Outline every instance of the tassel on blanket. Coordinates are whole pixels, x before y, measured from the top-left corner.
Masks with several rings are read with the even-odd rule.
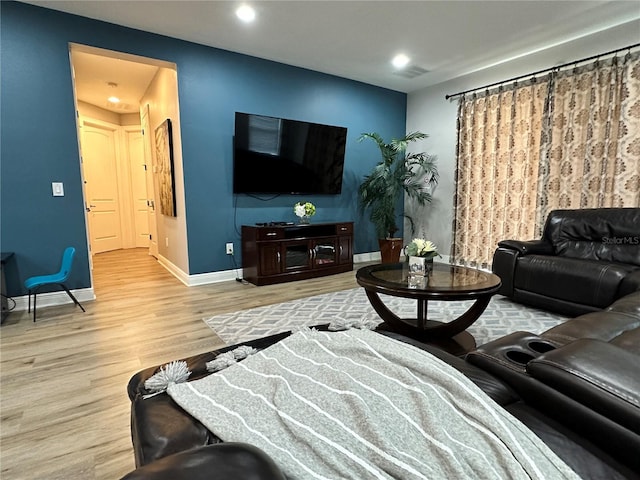
[[[310,332],[314,332],[318,330],[314,327],[306,326],[293,326],[291,330],[292,334],[294,333],[303,332],[307,333]]]
[[[233,353],[235,359],[238,360],[244,359],[250,355],[257,353],[258,350],[256,348],[245,345],[246,346],[241,346],[230,352]]]
[[[258,350],[252,347],[246,346],[241,346],[233,350],[218,355],[214,360],[206,363],[207,372],[216,372],[222,370],[247,357],[257,352]]]
[[[337,319],[329,323],[328,330],[332,331],[336,331],[347,330],[352,328],[374,330],[378,324],[375,322],[370,320],[356,319],[349,320],[345,319]]]
[[[147,398],[166,391],[169,385],[175,383],[181,383],[187,380],[191,373],[187,367],[187,363],[184,361],[174,361],[160,367],[159,371],[147,379],[144,384],[146,390],[153,393],[146,395],[142,398]]]

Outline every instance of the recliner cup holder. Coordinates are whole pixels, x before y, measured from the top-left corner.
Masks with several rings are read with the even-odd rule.
[[[547,353],[558,348],[554,343],[534,333],[518,331],[492,341],[478,347],[476,351],[467,353],[467,359],[472,363],[502,375],[506,370],[510,376],[514,373],[527,375],[527,365],[532,361]]]
[[[509,361],[525,366],[527,363],[535,358],[533,355],[523,352],[515,350],[510,350],[505,353],[505,355]]]
[[[542,354],[550,351],[556,349],[556,347],[550,343],[542,341],[532,341],[528,343],[528,347],[532,350],[538,353]]]

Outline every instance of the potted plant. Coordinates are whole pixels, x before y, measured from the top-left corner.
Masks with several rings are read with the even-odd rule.
[[[310,223],[309,220],[311,216],[315,215],[316,211],[316,207],[311,202],[307,202],[299,201],[294,206],[294,211],[295,215],[299,217],[301,224],[306,224]]]
[[[433,260],[436,256],[440,257],[435,244],[428,240],[421,238],[414,238],[407,246],[405,250],[406,255],[409,257],[409,273],[417,275],[426,275],[430,274],[433,268]]]
[[[359,141],[369,139],[375,142],[380,151],[382,158],[358,188],[360,210],[370,209],[370,219],[374,225],[378,234],[383,263],[398,262],[403,240],[393,236],[398,229],[396,208],[403,194],[412,199],[419,205],[423,206],[432,200],[430,189],[424,187],[434,187],[438,181],[438,172],[435,162],[435,157],[424,152],[416,153],[406,153],[407,147],[412,142],[426,138],[428,135],[421,132],[413,132],[399,139],[393,139],[387,144],[378,133],[365,133],[360,136]],[[414,230],[414,221],[412,217],[403,212],[403,216],[409,220],[412,230]]]

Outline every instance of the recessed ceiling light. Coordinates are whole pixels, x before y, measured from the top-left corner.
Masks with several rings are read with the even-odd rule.
[[[236,14],[239,19],[247,23],[252,22],[255,18],[256,14],[255,10],[251,7],[247,5],[242,5],[236,10]]]
[[[399,69],[406,67],[409,63],[410,59],[407,55],[403,54],[397,54],[392,60],[392,62],[393,66]]]
[[[114,96],[110,96],[108,99],[109,102],[112,103],[119,103],[120,101],[120,99],[119,98]]]

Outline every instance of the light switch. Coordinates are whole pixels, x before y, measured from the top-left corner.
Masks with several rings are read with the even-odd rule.
[[[53,196],[64,196],[64,190],[63,183],[61,182],[52,182],[52,188]]]

